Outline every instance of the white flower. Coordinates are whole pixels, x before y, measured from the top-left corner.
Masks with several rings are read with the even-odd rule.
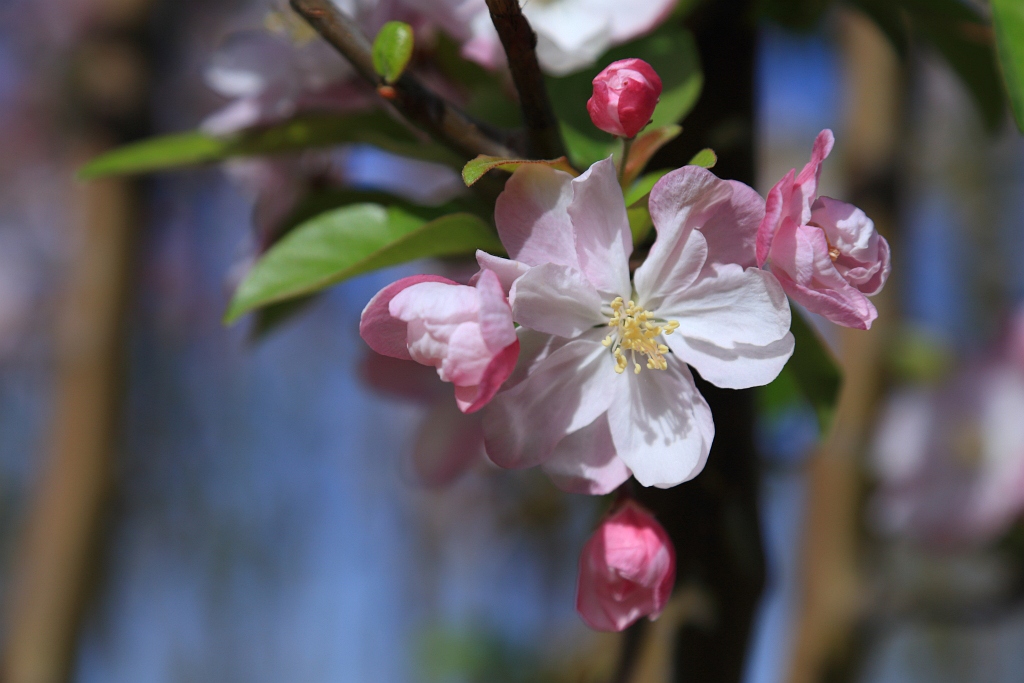
[[[687,364],[713,384],[731,389],[767,384],[777,376],[793,351],[788,301],[775,278],[755,265],[754,240],[765,202],[746,184],[722,180],[699,167],[684,167],[665,176],[652,191],[649,205],[659,238],[631,281],[629,266],[632,243],[624,202],[611,159],[599,162],[577,179],[542,165],[522,166],[510,179],[496,206],[496,227],[512,261],[477,252],[481,267],[494,271],[509,291],[514,320],[518,323],[521,354],[516,370],[484,412],[488,455],[502,467],[542,466],[567,490],[600,494],[614,489],[632,473],[642,485],[669,487],[697,476],[706,461],[715,431],[710,410],[697,390]]]

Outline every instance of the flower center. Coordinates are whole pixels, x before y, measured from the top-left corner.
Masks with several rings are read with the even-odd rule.
[[[667,361],[664,356],[669,350],[666,345],[657,341],[660,335],[669,335],[679,327],[678,321],[657,322],[653,320],[653,313],[637,305],[632,301],[624,302],[620,296],[610,303],[613,313],[608,324],[615,329],[603,341],[604,346],[612,348],[616,363],[615,371],[621,374],[632,361],[635,375],[641,373],[641,367],[636,358],[637,353],[647,357],[647,368],[655,370],[667,370]],[[629,359],[625,356],[628,351]]]

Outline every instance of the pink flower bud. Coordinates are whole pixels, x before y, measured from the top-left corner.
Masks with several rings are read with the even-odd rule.
[[[577,588],[577,611],[591,628],[602,631],[621,631],[642,617],[656,618],[666,606],[675,581],[675,551],[665,531],[649,512],[634,502],[628,501],[604,521],[587,542],[581,555]]]
[[[371,348],[381,354],[434,367],[441,380],[455,385],[456,404],[465,413],[472,413],[483,407],[494,395],[512,372],[519,354],[519,345],[512,319],[512,313],[497,275],[485,269],[473,287],[461,285],[442,277],[425,275],[408,277],[391,284],[373,297],[364,310],[360,322],[360,334]]]
[[[623,138],[633,138],[649,123],[662,91],[662,81],[652,67],[643,60],[632,58],[614,62],[598,74],[593,81],[593,95],[587,103],[588,111],[595,126],[604,131]]]

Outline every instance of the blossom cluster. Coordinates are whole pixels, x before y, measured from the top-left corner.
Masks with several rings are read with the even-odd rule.
[[[645,486],[669,488],[698,476],[706,463],[716,431],[710,409],[697,387],[691,368],[710,384],[733,390],[760,386],[775,380],[794,351],[789,297],[840,325],[867,328],[877,313],[865,297],[879,291],[890,271],[888,245],[860,209],[816,194],[821,165],[834,143],[830,130],[819,134],[810,162],[798,176],[793,170],[772,189],[767,201],[742,182],[721,179],[705,168],[687,165],[666,174],[652,187],[646,204],[657,236],[639,265],[634,262],[634,243],[615,159],[599,160],[578,177],[545,164],[521,164],[509,178],[495,205],[495,228],[508,257],[477,251],[478,272],[467,285],[431,275],[407,277],[384,288],[366,306],[359,326],[362,337],[377,353],[434,367],[440,379],[454,385],[457,408],[465,414],[481,412],[486,457],[503,468],[542,467],[556,485],[569,492],[600,495],[613,491],[632,477]],[[674,575],[674,555],[664,530],[640,507],[628,502],[606,519],[585,548],[580,566],[578,609],[593,627],[613,631],[664,608]],[[657,75],[641,60],[622,60],[598,75],[589,107],[595,125],[630,139],[648,123],[661,89]]]

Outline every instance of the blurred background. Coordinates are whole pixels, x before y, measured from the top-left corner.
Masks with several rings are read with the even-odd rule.
[[[439,266],[419,264],[367,275],[335,287],[295,318],[256,341],[247,326],[224,327],[220,321],[233,284],[255,249],[253,188],[243,170],[212,167],[130,180],[77,181],[75,169],[105,148],[143,135],[191,129],[224,104],[203,76],[229,35],[263,28],[265,5],[241,0],[7,0],[0,4],[0,564],[2,679],[11,683],[233,681],[516,682],[609,680],[621,638],[588,631],[573,610],[577,555],[608,501],[559,493],[541,473],[498,471],[470,442],[460,463],[432,459],[431,434],[452,420],[446,395],[393,390],[393,368],[369,354],[357,333],[358,315],[371,295],[397,276]],[[759,394],[760,512],[769,573],[744,671],[746,681],[1020,681],[1024,655],[1024,308],[1024,143],[1004,113],[992,126],[960,77],[927,45],[911,44],[902,59],[875,24],[851,9],[832,9],[801,32],[765,20],[757,26],[755,130],[758,188],[764,194],[785,171],[805,164],[817,131],[832,127],[839,142],[823,176],[824,194],[859,203],[892,243],[894,268],[870,333],[818,326],[847,373],[830,431],[822,435],[814,409],[776,385]],[[699,599],[679,593],[648,634],[632,681],[669,681],[669,634],[682,622],[702,619]],[[370,147],[332,152],[328,164],[350,186],[385,189],[395,182],[388,157]]]

